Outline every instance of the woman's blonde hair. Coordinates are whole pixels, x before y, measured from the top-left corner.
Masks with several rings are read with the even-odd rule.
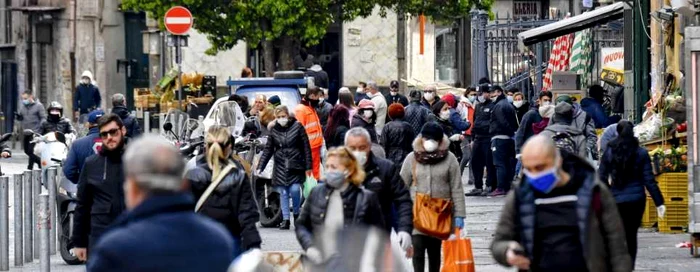
[[[349,174],[348,178],[350,183],[356,186],[360,186],[364,181],[366,175],[364,171],[355,157],[354,157],[349,149],[345,147],[336,147],[338,148],[333,148],[328,151],[327,158],[334,157],[338,158],[341,164],[345,166]]]
[[[230,131],[226,128],[219,126],[215,125],[210,127],[207,133],[206,139],[207,149],[206,159],[208,165],[212,171],[212,180],[214,180],[219,174],[222,169],[222,164],[226,162],[229,154],[226,154],[225,147],[231,144],[230,141],[231,136]]]
[[[270,107],[266,107],[261,111],[260,116],[260,122],[262,126],[267,127],[269,123],[275,119],[275,115],[273,113],[273,109]]]
[[[513,96],[513,98],[516,98],[518,96],[522,96],[520,97],[524,100],[525,98],[523,93],[521,92],[515,92]]]
[[[274,115],[277,116],[277,114],[281,113],[282,112],[287,113],[285,114],[290,115],[288,107],[284,105],[280,105],[276,107],[275,107],[274,111]]]

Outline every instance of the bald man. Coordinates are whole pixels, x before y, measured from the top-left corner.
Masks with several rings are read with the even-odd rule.
[[[614,199],[606,187],[596,179],[595,171],[591,165],[582,158],[557,149],[552,139],[538,134],[528,140],[522,150],[523,182],[508,193],[491,248],[494,258],[504,266],[514,266],[521,270],[544,271],[632,271],[632,263],[626,247],[624,232]]]

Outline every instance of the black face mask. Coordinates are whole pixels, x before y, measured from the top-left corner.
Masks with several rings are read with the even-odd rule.
[[[308,100],[311,106],[314,107],[318,107],[318,106],[320,102],[320,100],[316,99],[310,99]]]
[[[60,115],[52,114],[48,114],[47,116],[47,120],[51,122],[55,123],[59,121],[60,121],[61,117]]]

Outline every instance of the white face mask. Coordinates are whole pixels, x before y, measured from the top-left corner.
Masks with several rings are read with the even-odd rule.
[[[367,153],[362,151],[352,151],[353,156],[356,158],[360,166],[364,166],[367,161]]]
[[[357,87],[356,92],[359,93],[364,93],[364,89],[361,87]]]
[[[450,116],[450,111],[448,110],[446,111],[442,111],[440,114],[440,118],[444,120],[448,120]]]
[[[541,106],[547,106],[551,105],[551,101],[543,101],[542,103],[541,101]]]
[[[483,97],[485,96],[478,96],[478,98],[477,98],[479,103],[484,103],[486,100],[487,99]]]
[[[84,84],[90,84],[90,80],[86,78],[85,78],[80,81]]]
[[[390,92],[391,96],[397,96],[398,94],[398,92],[394,91],[392,91]]]
[[[321,97],[317,100],[319,100],[319,104],[323,103],[323,102],[325,98],[323,97]]]
[[[287,118],[277,118],[277,122],[282,126],[287,126],[289,119]]]
[[[507,96],[507,98],[508,102],[512,103],[513,101],[513,96]]]
[[[492,97],[490,98],[492,102],[496,102],[498,98],[498,96],[494,97]]]
[[[371,119],[373,116],[373,111],[367,110],[366,109],[363,113],[363,116],[367,119]]]
[[[524,101],[520,100],[522,101],[514,101],[513,104],[516,108],[520,108],[523,105]]]
[[[433,140],[428,140],[423,142],[423,146],[425,150],[425,151],[430,153],[436,151],[439,145],[437,141]]]
[[[434,93],[424,93],[424,98],[429,101],[432,101],[434,97]]]

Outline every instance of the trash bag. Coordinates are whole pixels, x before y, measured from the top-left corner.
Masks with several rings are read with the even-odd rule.
[[[469,238],[461,238],[458,228],[455,235],[457,239],[443,241],[442,246],[444,262],[441,272],[475,272],[475,267],[474,258],[472,250],[471,241]]]

